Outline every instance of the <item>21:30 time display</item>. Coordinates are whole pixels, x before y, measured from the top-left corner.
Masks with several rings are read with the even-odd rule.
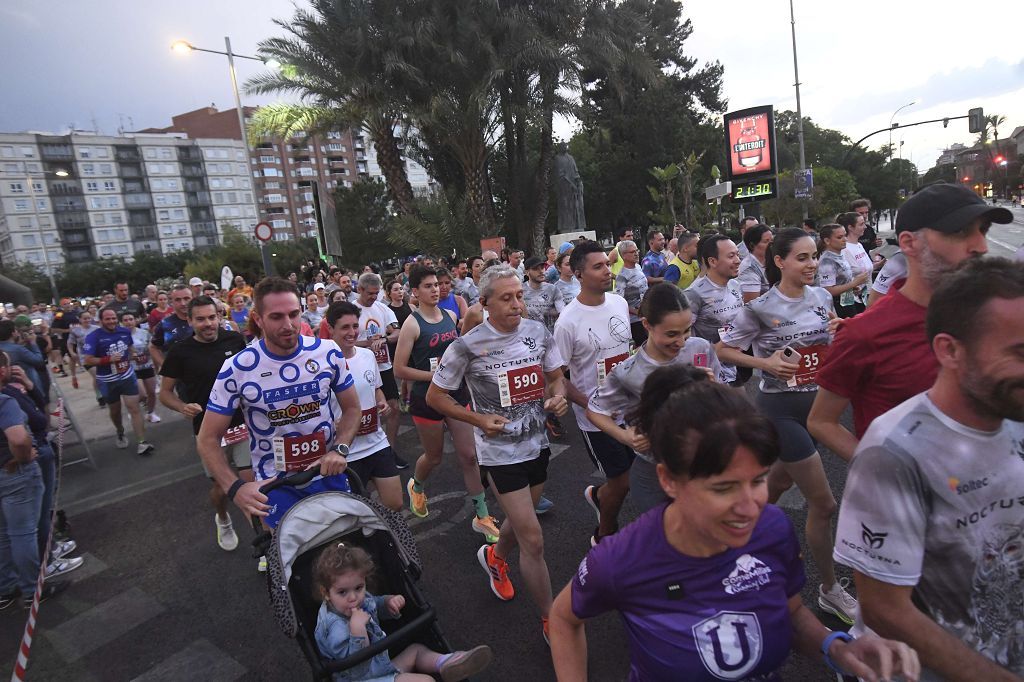
[[[764,196],[770,196],[774,194],[773,187],[771,182],[758,182],[736,187],[733,193],[733,199],[746,199]]]

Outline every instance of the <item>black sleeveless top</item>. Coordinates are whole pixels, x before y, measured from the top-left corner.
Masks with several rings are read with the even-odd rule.
[[[436,368],[437,362],[443,355],[448,346],[458,338],[458,330],[450,315],[443,309],[439,309],[442,315],[441,321],[435,323],[427,322],[417,310],[411,313],[419,325],[419,336],[415,341],[410,353],[410,367],[424,371],[432,371]],[[412,392],[420,396],[425,396],[430,382],[414,381],[412,388]]]

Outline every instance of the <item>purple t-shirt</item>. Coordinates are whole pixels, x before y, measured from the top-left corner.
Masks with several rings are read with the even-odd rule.
[[[572,610],[579,619],[587,619],[615,609],[623,619],[630,646],[630,681],[687,680],[775,680],[791,649],[793,635],[787,599],[801,591],[806,579],[797,537],[787,517],[776,506],[766,505],[747,546],[702,559],[682,555],[667,542],[662,519],[667,503],[646,512],[635,521],[590,550],[572,581]]]

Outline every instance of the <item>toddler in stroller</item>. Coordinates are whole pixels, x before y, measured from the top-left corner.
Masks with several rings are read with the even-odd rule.
[[[366,550],[340,542],[323,549],[314,566],[314,582],[323,602],[319,610],[315,633],[316,644],[325,658],[344,659],[386,636],[379,624],[379,618],[398,618],[406,602],[402,595],[373,596],[366,589],[366,582],[375,565]],[[385,650],[351,671],[336,674],[334,679],[409,682],[434,680],[428,673],[438,673],[445,682],[461,680],[482,670],[489,664],[492,656],[490,648],[483,644],[468,651],[440,654],[419,643],[408,645],[393,661]]]

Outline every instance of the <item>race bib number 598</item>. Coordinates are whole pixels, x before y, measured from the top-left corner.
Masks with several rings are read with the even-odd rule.
[[[326,454],[326,440],[324,432],[319,430],[311,434],[281,437],[275,437],[273,441],[275,462],[275,467],[278,472],[291,472],[305,469],[311,463]]]
[[[510,370],[498,376],[499,395],[502,408],[534,401],[543,400],[545,385],[543,373],[539,364]]]

